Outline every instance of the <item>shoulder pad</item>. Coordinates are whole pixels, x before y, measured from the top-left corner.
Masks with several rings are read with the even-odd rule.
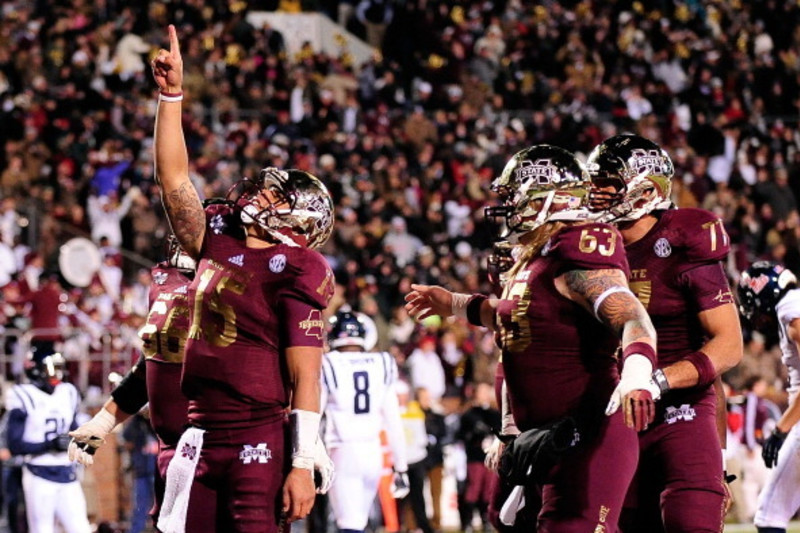
[[[281,246],[285,251],[287,266],[293,273],[290,292],[301,299],[308,301],[321,308],[325,308],[333,295],[335,283],[333,272],[324,257],[316,251],[302,247]]]
[[[693,208],[681,208],[664,212],[662,216],[667,218],[666,223],[672,245],[683,249],[687,260],[692,263],[715,262],[722,260],[727,256],[730,250],[730,240],[722,222],[718,217],[709,211]]]
[[[793,320],[800,317],[800,289],[794,289],[787,292],[781,299],[776,306],[776,310],[778,318],[783,323],[788,324]]]
[[[552,237],[549,248],[545,246],[541,254],[559,259],[566,264],[559,269],[558,275],[569,270],[621,269],[628,275],[629,269],[622,238],[618,230],[609,224],[599,223],[588,223],[565,227]]]

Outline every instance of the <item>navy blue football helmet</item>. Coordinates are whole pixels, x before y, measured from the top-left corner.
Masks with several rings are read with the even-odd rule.
[[[361,317],[352,311],[347,310],[345,311],[340,311],[329,320],[330,326],[328,337],[328,344],[333,349],[345,346],[356,346],[361,348],[365,348],[365,340],[367,333],[365,325]]]
[[[790,270],[774,262],[760,261],[754,263],[742,274],[737,287],[740,314],[750,322],[761,316],[773,316],[777,304],[786,293],[797,285],[797,278]]]

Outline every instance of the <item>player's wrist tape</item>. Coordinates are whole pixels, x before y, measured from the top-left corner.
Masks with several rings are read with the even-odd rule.
[[[648,359],[652,367],[655,366],[656,358],[656,351],[651,345],[643,342],[634,342],[629,344],[623,349],[622,356],[623,365],[631,355],[641,355]]]
[[[704,353],[698,350],[689,354],[689,355],[683,359],[689,362],[696,368],[698,375],[698,386],[707,386],[713,384],[717,376],[717,372],[710,358]]]
[[[652,370],[652,363],[647,357],[641,354],[635,353],[630,355],[625,359],[622,370],[621,379],[634,384],[647,384],[651,378]]]
[[[479,326],[483,326],[481,319],[481,308],[484,301],[488,300],[487,296],[479,294],[475,294],[470,297],[466,307],[466,317],[468,322],[472,325]]]
[[[451,302],[451,312],[455,317],[467,319],[467,307],[471,297],[471,295],[462,293],[452,293]]]
[[[100,430],[105,434],[110,433],[116,425],[116,420],[115,416],[108,411],[104,406],[92,419],[92,421],[97,427]]]
[[[179,102],[183,100],[183,92],[172,93],[163,91],[159,92],[159,101],[168,102]]]
[[[292,467],[297,468],[314,469],[314,457],[316,442],[318,438],[319,428],[321,417],[321,413],[298,409],[293,409],[289,415],[292,432]]]
[[[663,394],[670,390],[670,386],[666,376],[662,369],[656,369],[652,375],[653,380],[659,388],[663,396]]]

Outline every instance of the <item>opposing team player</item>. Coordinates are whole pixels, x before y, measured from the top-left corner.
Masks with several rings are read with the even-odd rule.
[[[161,92],[157,110],[154,146],[157,178],[168,217],[182,248],[199,263],[196,276],[188,291],[193,307],[182,378],[182,390],[189,399],[189,427],[183,434],[167,472],[167,484],[158,526],[165,533],[185,531],[191,486],[201,482],[218,496],[217,516],[225,521],[224,530],[234,533],[269,533],[277,531],[283,515],[290,522],[307,516],[316,496],[312,472],[320,422],[320,373],[325,326],[321,313],[332,295],[334,283],[331,269],[316,249],[332,234],[333,202],[325,186],[315,177],[301,170],[263,169],[256,178],[242,180],[231,192],[228,204],[210,206],[205,211],[189,178],[187,149],[182,129],[182,61],[175,27],[169,26],[169,50],[160,50],[152,63],[154,78]],[[291,459],[285,461],[285,409],[290,406]]]
[[[639,436],[641,455],[637,478],[632,487],[621,524],[622,532],[721,532],[726,491],[723,480],[723,460],[717,424],[717,401],[713,385],[719,374],[737,365],[742,356],[742,337],[732,293],[721,263],[729,253],[729,240],[721,220],[709,212],[698,209],[671,209],[669,198],[674,167],[668,154],[655,143],[637,135],[618,135],[606,140],[593,150],[586,163],[593,182],[590,204],[592,209],[602,213],[600,220],[614,224],[622,234],[631,274],[630,285],[650,315],[658,335],[658,367],[653,376],[661,391],[655,423]]]
[[[513,468],[503,473],[504,481],[527,486],[525,497],[531,502],[537,493],[542,496],[537,528],[547,532],[616,530],[620,509],[637,464],[637,432],[651,421],[658,389],[649,384],[655,358],[655,332],[643,307],[627,287],[628,267],[619,233],[610,225],[587,222],[588,175],[572,154],[555,146],[537,145],[516,153],[492,185],[503,204],[487,209],[487,216],[500,216],[506,224],[508,237],[519,240],[523,250],[508,275],[501,299],[454,293],[439,287],[415,285],[406,298],[408,312],[419,320],[432,315],[466,317],[470,323],[493,328],[502,353],[505,377],[516,424],[522,432],[508,453]],[[620,380],[615,354],[621,338],[623,367]],[[560,460],[549,453],[560,448],[565,455]],[[522,516],[534,506],[524,506]]]
[[[26,372],[30,383],[14,385],[7,394],[6,405],[9,415],[7,440],[9,449],[13,455],[25,455],[22,481],[25,498],[28,526],[31,533],[53,533],[57,521],[67,533],[90,533],[84,494],[76,474],[76,466],[68,459],[67,452],[69,440],[68,431],[78,426],[75,419],[80,403],[79,393],[73,385],[62,381],[65,362],[61,354],[55,353],[40,359],[30,359],[26,364]]]
[[[331,320],[328,343],[332,351],[325,353],[323,361],[323,408],[326,419],[324,441],[335,466],[336,474],[329,495],[338,528],[343,533],[363,532],[367,525],[369,513],[376,496],[383,468],[383,455],[380,437],[381,430],[385,429],[392,454],[394,477],[393,495],[398,499],[408,494],[408,484],[405,442],[395,388],[398,371],[394,358],[386,352],[365,352],[366,329],[362,319],[354,312],[340,311]]]
[[[789,521],[800,508],[800,495],[797,488],[800,483],[800,424],[800,401],[797,396],[800,391],[800,292],[795,275],[789,270],[776,263],[756,262],[742,274],[738,286],[739,308],[742,315],[757,328],[774,327],[778,328],[783,363],[787,366],[789,379],[789,406],[778,421],[772,433],[767,439],[762,449],[762,455],[767,467],[772,469],[769,479],[759,495],[754,522],[759,533],[786,533]]]

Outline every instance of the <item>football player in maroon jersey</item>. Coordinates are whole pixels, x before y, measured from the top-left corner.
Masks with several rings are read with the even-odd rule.
[[[93,464],[94,455],[112,429],[138,412],[149,401],[150,420],[159,441],[158,472],[155,481],[155,504],[151,514],[156,519],[164,493],[166,471],[187,420],[188,401],[181,392],[180,381],[185,345],[190,324],[190,304],[187,299],[188,286],[194,276],[195,262],[183,252],[171,235],[167,261],[153,267],[149,298],[150,308],[146,323],[138,332],[143,342],[142,354],[137,362],[114,390],[102,409],[89,421],[70,433],[69,457],[87,466]],[[186,525],[188,530],[201,530],[215,523],[215,499],[208,489],[200,485],[195,488],[190,502],[198,506],[190,515],[194,521]]]
[[[492,185],[503,205],[487,208],[487,216],[503,218],[509,239],[522,243],[522,251],[507,276],[501,299],[454,293],[441,287],[414,285],[406,298],[406,309],[419,320],[432,315],[465,317],[472,324],[493,328],[502,353],[507,388],[514,417],[521,433],[502,457],[515,464],[509,477],[501,466],[503,481],[522,486],[527,501],[541,500],[537,527],[542,531],[615,531],[625,495],[636,468],[637,433],[651,422],[658,390],[649,379],[655,359],[655,331],[643,307],[627,286],[628,268],[619,233],[613,226],[588,222],[587,202],[590,182],[587,173],[573,155],[563,149],[539,144],[516,153]],[[624,360],[620,379],[615,352]],[[569,427],[574,426],[566,433],[547,429]],[[562,455],[553,458],[551,453],[560,448]],[[524,506],[522,514],[537,506]],[[525,517],[533,523],[537,517]]]
[[[202,483],[219,496],[217,512],[228,522],[223,530],[239,533],[271,533],[277,531],[282,518],[291,521],[306,517],[314,502],[315,490],[312,472],[320,418],[320,371],[324,333],[322,314],[333,292],[334,277],[326,261],[314,248],[324,243],[332,232],[333,202],[325,186],[317,178],[303,171],[266,168],[255,179],[242,179],[226,203],[204,208],[189,178],[187,151],[182,129],[182,61],[175,27],[169,26],[169,50],[161,49],[152,62],[154,78],[160,90],[154,141],[156,175],[169,221],[183,249],[198,262],[197,275],[188,290],[192,311],[181,386],[189,401],[189,423],[168,470],[166,493],[158,526],[161,531],[183,531],[189,496],[187,485]],[[290,457],[285,461],[284,411],[290,407]]]
[[[592,209],[603,213],[599,219],[616,225],[623,237],[631,274],[629,284],[651,316],[658,335],[658,366],[653,376],[661,391],[654,424],[639,435],[640,461],[636,480],[632,486],[621,523],[622,532],[717,532],[722,530],[726,493],[719,433],[717,426],[717,400],[713,384],[720,374],[738,364],[742,356],[742,336],[733,296],[721,263],[729,253],[729,239],[721,220],[708,211],[697,209],[672,209],[669,201],[673,166],[668,154],[653,142],[638,135],[616,135],[597,146],[588,158],[587,167],[593,182],[590,202]]]

